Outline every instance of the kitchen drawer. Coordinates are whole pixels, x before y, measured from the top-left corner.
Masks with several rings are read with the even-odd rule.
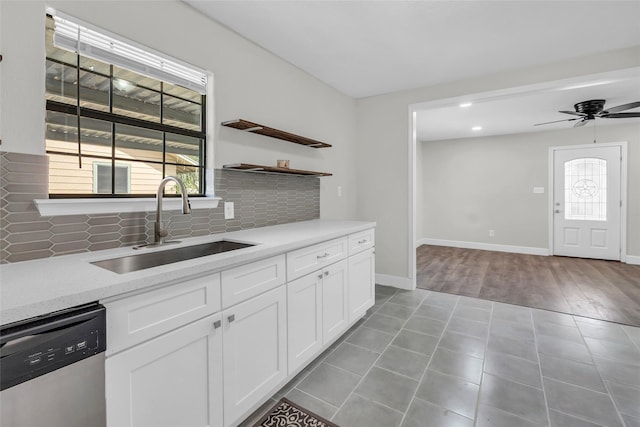
[[[325,266],[343,259],[347,258],[347,238],[345,237],[325,242],[294,251],[287,253],[287,279],[290,281],[324,267]]]
[[[104,304],[106,308],[107,322],[107,356],[211,314],[221,310],[220,274],[216,273],[201,277]]]
[[[348,251],[349,255],[352,255],[374,246],[375,244],[375,229],[371,229],[349,235],[348,238]]]
[[[226,270],[221,273],[222,292],[222,304],[223,308],[227,308],[233,305],[281,285],[286,282],[285,265],[285,255],[281,255],[244,265],[232,269]]]

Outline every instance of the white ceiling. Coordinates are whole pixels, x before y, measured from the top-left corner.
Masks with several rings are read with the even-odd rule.
[[[640,0],[618,1],[611,0],[589,1],[574,0],[556,1],[493,0],[449,1],[361,1],[298,0],[282,1],[264,0],[254,1],[183,0],[199,11],[351,97],[359,98],[530,67],[621,48],[640,45]],[[636,72],[635,77],[618,80],[610,84],[571,90],[551,90],[507,99],[478,101],[464,112],[458,106],[430,107],[427,113],[419,115],[420,124],[418,131],[420,139],[444,139],[479,135],[470,131],[471,123],[482,125],[484,134],[513,133],[571,127],[573,122],[534,127],[533,123],[570,118],[556,112],[560,110],[573,110],[573,103],[596,98],[606,99],[608,107],[640,100],[640,73]],[[597,124],[613,122],[617,119],[600,119]]]
[[[632,69],[565,81],[551,82],[543,88],[517,94],[491,98],[470,96],[442,102],[436,107],[425,106],[417,113],[417,139],[423,141],[451,139],[566,129],[573,127],[578,121],[561,122],[535,126],[536,124],[575,118],[575,116],[559,113],[560,110],[575,111],[574,104],[578,102],[595,99],[606,99],[605,109],[633,102],[640,101],[640,69]],[[589,121],[586,126],[605,126],[626,123],[640,123],[640,118],[610,119],[600,118],[593,121]],[[461,107],[461,103],[472,103],[471,107]],[[635,108],[624,112],[640,112],[640,108]],[[482,130],[472,130],[476,126],[481,126]]]

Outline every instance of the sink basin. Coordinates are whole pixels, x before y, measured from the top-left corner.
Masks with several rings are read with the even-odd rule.
[[[195,245],[133,255],[98,261],[90,262],[92,264],[119,274],[131,272],[182,261],[235,250],[253,246],[254,244],[236,242],[225,240],[222,240],[213,242]]]

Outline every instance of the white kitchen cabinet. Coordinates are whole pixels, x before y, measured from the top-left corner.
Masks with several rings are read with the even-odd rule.
[[[287,288],[288,362],[290,375],[294,374],[299,368],[307,363],[335,338],[347,329],[349,321],[348,316],[348,302],[347,261],[343,260],[288,283]]]
[[[287,279],[290,281],[313,272],[333,263],[346,258],[348,253],[348,242],[346,237],[335,239],[310,246],[287,253],[286,259],[287,265]]]
[[[322,313],[323,335],[323,343],[327,344],[348,328],[348,287],[347,260],[343,260],[327,267],[322,270],[323,277],[322,290]]]
[[[171,426],[235,426],[347,330],[374,303],[374,230],[368,229],[352,234],[205,275],[130,295],[103,301],[107,309],[109,347],[105,363],[106,377],[107,420],[110,427]]]
[[[107,425],[115,427],[132,427],[223,426],[222,397],[222,340],[221,313],[194,322],[107,358],[105,362]]]
[[[356,254],[348,258],[349,282],[349,322],[351,323],[365,314],[368,309],[374,305],[375,301],[375,249],[371,248]]]
[[[223,311],[224,412],[225,426],[231,426],[273,391],[283,381],[287,378],[287,326],[286,303],[286,286],[281,286]]]
[[[223,271],[221,275],[222,289],[222,305],[223,309],[248,299],[259,294],[282,285],[286,282],[285,259],[285,255],[279,255]]]
[[[322,271],[318,271],[288,283],[287,288],[287,303],[288,345],[288,371],[290,375],[308,361],[321,350],[323,344],[322,331],[322,283],[323,275]]]
[[[356,233],[352,234],[348,236],[348,252],[350,256],[367,249],[374,247],[375,243],[375,229],[369,229]]]
[[[132,346],[153,338],[221,310],[220,273],[214,273],[192,279],[113,301],[102,301],[106,308],[107,322],[107,357],[113,354]]]

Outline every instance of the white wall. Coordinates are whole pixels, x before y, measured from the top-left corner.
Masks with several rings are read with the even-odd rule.
[[[417,193],[423,197],[417,204],[422,222],[418,237],[422,238],[548,249],[548,199],[549,147],[566,145],[587,144],[593,142],[593,126],[584,127],[523,134],[424,142],[418,144],[422,151],[418,161],[424,171],[422,179],[417,178]],[[597,141],[601,143],[628,141],[628,195],[629,215],[627,234],[629,255],[640,255],[640,123],[597,127]],[[532,187],[545,187],[545,194],[533,194]],[[489,229],[495,230],[495,237],[489,237]]]
[[[354,218],[355,206],[355,101],[209,19],[179,1],[53,1],[45,4],[88,22],[215,73],[215,122],[242,118],[330,143],[334,147],[327,149],[313,149],[217,126],[214,133],[215,167],[240,162],[275,165],[277,159],[290,159],[293,168],[332,172],[335,176],[321,180],[321,216],[325,218]],[[37,154],[44,154],[44,41],[45,1],[1,0],[0,5],[0,50],[4,57],[0,70],[0,127],[3,151]],[[337,197],[337,185],[343,187],[343,197]]]
[[[453,82],[431,87],[361,99],[357,103],[357,132],[358,156],[363,166],[359,170],[357,178],[358,194],[358,216],[377,221],[378,225],[376,232],[377,246],[376,255],[377,273],[400,278],[410,278],[409,251],[410,237],[409,228],[409,207],[408,150],[409,144],[408,107],[414,104],[465,95],[498,90],[634,67],[640,66],[640,45],[633,48],[619,50],[587,57],[577,58],[554,64],[458,82]]]

